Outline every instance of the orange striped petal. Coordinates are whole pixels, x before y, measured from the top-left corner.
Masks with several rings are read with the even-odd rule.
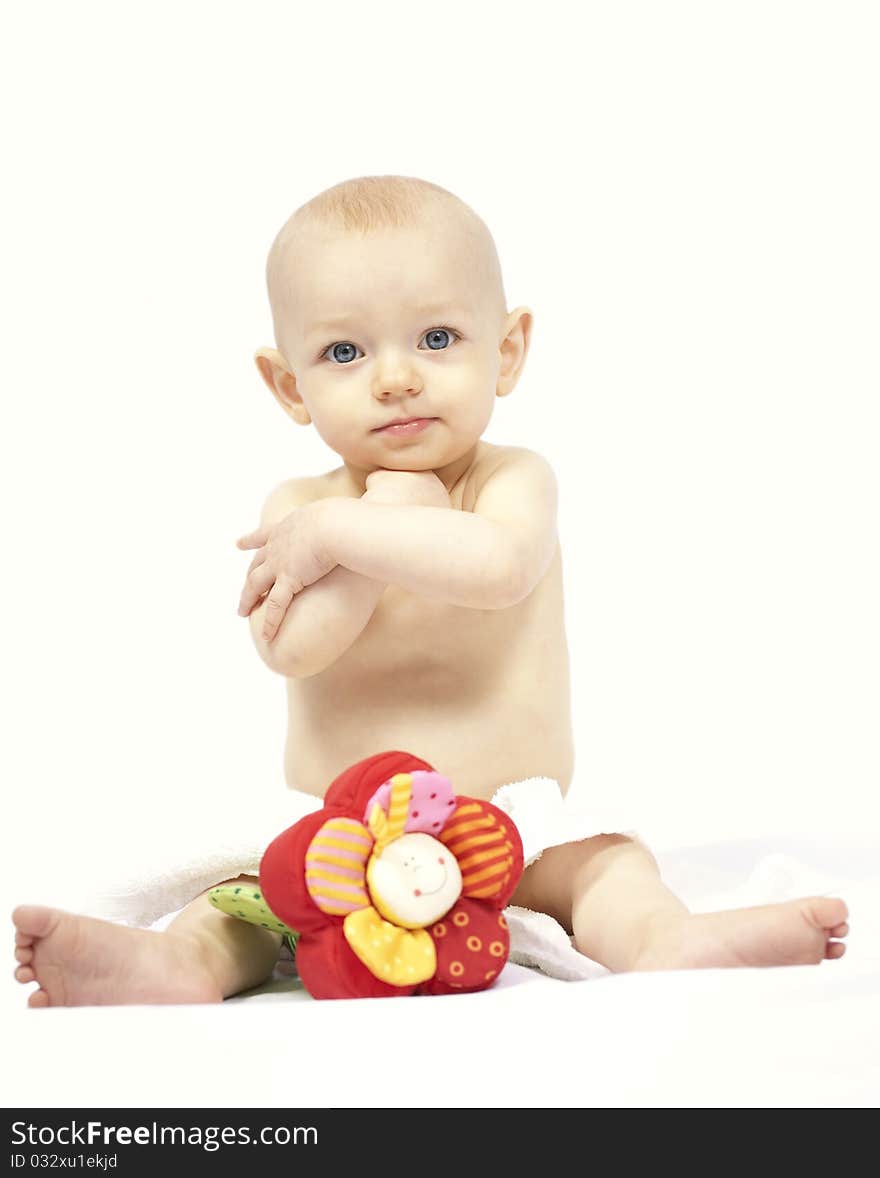
[[[456,857],[462,876],[462,897],[485,901],[495,909],[506,903],[516,886],[522,871],[523,861],[521,840],[514,824],[507,814],[487,802],[469,798],[461,798],[438,837]]]

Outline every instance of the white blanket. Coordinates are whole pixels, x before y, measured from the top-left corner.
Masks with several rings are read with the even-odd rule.
[[[876,1107],[880,1097],[880,875],[876,845],[819,835],[813,840],[781,838],[655,850],[665,879],[695,912],[817,892],[840,894],[849,905],[851,930],[846,957],[816,966],[605,975],[585,983],[561,982],[511,963],[491,991],[448,998],[315,1002],[290,978],[216,1006],[91,1007],[30,1011],[24,1006],[26,990],[5,975],[2,1034],[7,1062],[0,1096],[7,1107],[214,1107],[220,1109],[339,1107],[819,1107]],[[371,1045],[368,1086],[361,1067],[340,1066],[364,1051],[367,1001],[400,1045],[409,1037],[433,1049],[419,1076],[400,1066],[400,1052]],[[480,1066],[461,1064],[479,1046]]]

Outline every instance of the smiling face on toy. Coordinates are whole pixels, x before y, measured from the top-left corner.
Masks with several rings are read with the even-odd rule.
[[[388,920],[406,928],[424,928],[445,915],[460,896],[462,889],[462,876],[457,860],[441,842],[425,833],[406,834],[387,845],[381,853],[372,855],[367,867],[367,881],[373,903],[378,911]]]
[[[523,870],[522,843],[510,816],[487,801],[456,795],[450,780],[410,754],[392,751],[375,756],[345,771],[328,789],[323,809],[305,816],[271,843],[260,864],[260,885],[269,910],[283,927],[299,930],[296,952],[298,975],[314,998],[392,997],[413,994],[448,994],[485,989],[495,980],[509,953],[509,932],[503,913]]]

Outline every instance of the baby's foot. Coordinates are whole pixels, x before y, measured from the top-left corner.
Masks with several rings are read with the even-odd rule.
[[[196,943],[180,935],[132,928],[43,906],[20,906],[11,914],[16,928],[16,979],[24,984],[35,980],[39,987],[28,996],[29,1007],[117,1004],[182,1003],[220,1002],[223,996],[200,957]]]
[[[654,925],[633,968],[639,970],[772,966],[813,964],[842,957],[846,947],[838,939],[849,933],[847,905],[840,899],[815,896],[770,905],[669,918]]]

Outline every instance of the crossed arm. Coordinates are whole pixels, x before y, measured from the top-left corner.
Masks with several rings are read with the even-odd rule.
[[[360,499],[335,498],[304,504],[278,519],[267,500],[260,529],[239,541],[240,547],[260,547],[243,590],[240,612],[249,614],[254,641],[265,662],[275,671],[295,678],[317,674],[345,652],[367,625],[387,584],[394,584],[417,595],[476,610],[507,608],[527,596],[549,566],[556,544],[556,480],[548,463],[536,453],[521,449],[508,452],[482,488],[472,512],[395,502],[369,491]],[[382,472],[396,480],[425,477],[404,472]]]

